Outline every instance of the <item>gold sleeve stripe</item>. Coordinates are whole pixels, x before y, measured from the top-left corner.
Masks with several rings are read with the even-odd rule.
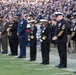
[[[9,26],[12,26],[14,24],[9,24]]]
[[[76,26],[75,25],[74,30],[76,30]]]
[[[34,39],[34,36],[32,34],[31,39]]]
[[[63,30],[59,32],[61,33],[58,34],[58,36],[62,36],[62,35],[64,31]]]
[[[73,37],[75,34],[75,32],[73,32],[71,36]]]
[[[65,25],[64,26],[63,24],[62,29],[65,29]]]
[[[43,35],[42,40],[46,40],[46,36],[44,36]]]

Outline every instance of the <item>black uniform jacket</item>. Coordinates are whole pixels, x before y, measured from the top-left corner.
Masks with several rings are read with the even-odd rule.
[[[9,37],[12,39],[18,39],[17,33],[17,29],[18,23],[17,21],[14,21],[13,25],[11,27],[10,32],[12,32],[12,35]]]
[[[50,35],[51,37],[50,32],[50,28],[47,26],[46,26],[42,28],[40,39],[42,39],[44,43],[44,40],[46,42],[50,42],[51,40],[51,39]]]
[[[37,27],[35,26],[30,28],[30,33],[28,37],[31,41],[32,40],[36,39]]]
[[[57,21],[57,26],[55,32],[55,36],[57,36],[57,43],[67,43],[67,31],[68,23],[65,19],[61,19],[58,23]]]

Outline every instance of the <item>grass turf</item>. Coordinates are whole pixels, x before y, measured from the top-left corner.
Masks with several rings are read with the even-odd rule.
[[[66,70],[56,68],[49,65],[42,65],[36,62],[32,62],[25,59],[19,59],[15,57],[4,55],[0,54],[0,75],[76,75],[76,74],[72,73],[73,72],[65,71]]]

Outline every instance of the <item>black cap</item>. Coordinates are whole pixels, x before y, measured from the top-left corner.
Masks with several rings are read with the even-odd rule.
[[[22,15],[22,13],[20,12],[15,15],[18,16],[18,17]]]
[[[71,17],[70,13],[68,16],[67,14],[67,18],[70,19]]]

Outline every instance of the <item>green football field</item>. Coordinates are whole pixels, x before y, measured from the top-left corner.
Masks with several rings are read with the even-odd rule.
[[[6,55],[0,54],[0,75],[76,75],[76,74],[71,71],[68,71],[64,69],[59,69],[51,65],[51,63],[48,65],[41,65],[40,62],[36,61],[28,61],[28,59],[27,58],[23,59],[20,59],[16,57]],[[52,63],[53,65],[53,60]]]

